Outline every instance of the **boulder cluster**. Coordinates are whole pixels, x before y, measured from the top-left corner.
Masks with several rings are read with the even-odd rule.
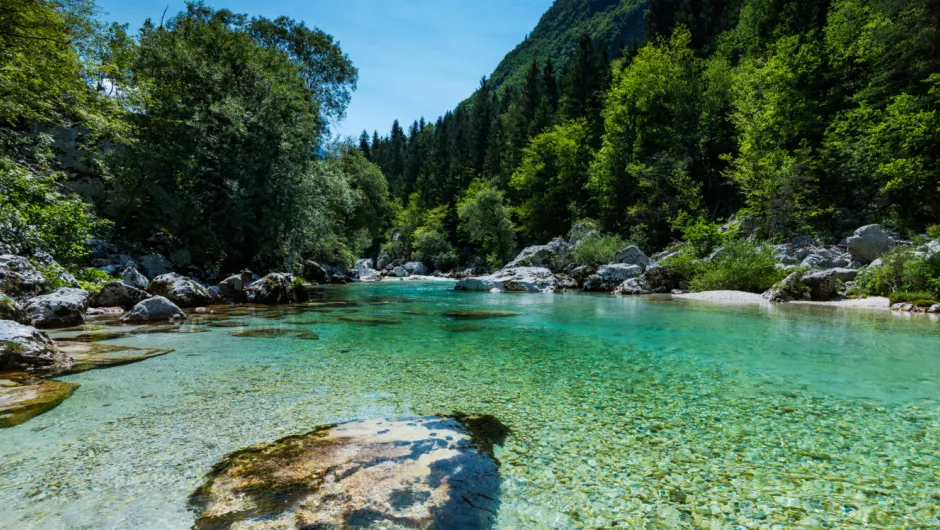
[[[682,293],[688,289],[687,279],[669,266],[667,261],[678,252],[663,252],[649,257],[636,246],[629,246],[617,252],[612,262],[596,267],[575,264],[571,256],[581,241],[592,235],[591,230],[574,228],[568,241],[557,238],[547,244],[528,247],[502,269],[492,274],[475,276],[471,270],[456,285],[456,290],[506,292],[553,292],[572,289],[628,295],[639,295],[663,293]],[[860,228],[837,244],[823,245],[810,236],[798,236],[774,248],[774,257],[780,269],[793,271],[784,279],[763,295],[770,302],[787,302],[800,300],[827,301],[839,297],[856,279],[863,268],[883,266],[880,257],[897,245],[908,244],[877,225],[868,225]],[[940,253],[940,239],[926,244],[917,251],[930,255]],[[723,251],[719,247],[706,260],[713,259]],[[940,307],[922,309],[940,313]],[[904,310],[905,305],[899,305],[897,309]]]

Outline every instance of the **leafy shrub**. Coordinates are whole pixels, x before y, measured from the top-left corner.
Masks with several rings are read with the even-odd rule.
[[[741,239],[727,242],[715,258],[709,261],[703,261],[691,279],[690,286],[694,291],[725,290],[735,290],[759,293],[765,291],[784,278],[787,272],[777,267],[773,257],[772,247],[766,244]]]
[[[581,242],[571,255],[576,264],[581,265],[597,266],[609,263],[613,260],[617,252],[625,248],[629,243],[618,236],[614,235],[592,235]]]
[[[720,226],[716,223],[706,221],[703,217],[699,217],[696,222],[686,227],[684,231],[684,236],[688,246],[700,257],[707,256],[715,248],[721,244],[723,237],[720,231]]]
[[[412,259],[426,263],[432,263],[441,256],[451,254],[456,255],[453,246],[449,243],[445,234],[441,231],[433,228],[421,227],[414,232],[413,245]]]
[[[93,268],[85,268],[77,271],[74,275],[79,284],[80,288],[91,293],[97,293],[105,285],[114,281],[118,281],[120,279],[99,269]]]
[[[936,224],[927,227],[926,232],[928,238],[932,240],[936,239],[940,239],[940,224]]]
[[[94,216],[89,206],[79,199],[63,195],[55,185],[55,178],[34,175],[16,166],[7,159],[0,159],[0,240],[12,245],[18,253],[29,254],[39,249],[49,253],[58,261],[66,265],[76,263],[87,253],[84,244],[95,229],[106,224]]]
[[[901,292],[891,293],[889,297],[890,303],[893,305],[899,303],[908,303],[913,305],[916,307],[929,307],[937,304],[933,294],[925,292]]]
[[[940,255],[933,256],[930,260],[923,255],[917,255],[911,246],[900,246],[893,249],[882,256],[883,266],[879,267],[869,267],[861,271],[850,294],[855,295],[868,295],[887,296],[897,293],[913,292],[928,293],[924,298],[933,299],[940,298]]]

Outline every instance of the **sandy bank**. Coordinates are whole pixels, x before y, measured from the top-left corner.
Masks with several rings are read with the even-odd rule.
[[[758,294],[736,291],[708,291],[704,292],[674,295],[678,299],[698,300],[729,304],[770,304]],[[876,310],[889,310],[889,299],[884,297],[868,297],[870,298],[837,300],[822,302],[798,301],[788,303],[792,304],[856,308]]]

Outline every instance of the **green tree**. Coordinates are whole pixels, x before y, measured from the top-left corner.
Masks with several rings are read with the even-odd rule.
[[[498,267],[512,259],[515,248],[515,228],[512,222],[509,209],[506,205],[502,193],[484,181],[478,180],[471,185],[459,202],[457,207],[461,230],[472,243],[480,246],[490,266]]]
[[[689,171],[699,153],[698,121],[701,113],[699,101],[701,64],[690,49],[688,31],[678,30],[669,41],[660,40],[645,47],[623,72],[617,73],[604,110],[605,130],[602,146],[591,169],[591,191],[600,208],[605,225],[622,232],[634,229],[634,239],[642,243],[664,244],[672,234],[697,215],[702,207],[701,184]],[[643,242],[641,235],[653,239]]]
[[[325,128],[323,116],[342,112],[342,98],[319,103],[317,91],[332,90],[311,81],[319,76],[338,93],[352,86],[349,77],[322,75],[314,47],[304,47],[309,41],[323,38],[319,32],[280,19],[269,24],[224,10],[216,11],[197,3],[191,5],[160,28],[147,21],[141,31],[131,66],[135,85],[123,88],[136,111],[131,117],[135,138],[116,151],[117,177],[112,201],[124,234],[130,242],[143,241],[157,234],[168,241],[167,246],[201,266],[222,264],[234,268],[251,263],[274,263],[309,244],[308,237],[319,237],[309,225],[329,216],[318,209],[314,199],[330,192],[317,187],[331,185],[337,181],[314,172],[312,155]],[[331,48],[323,63],[345,56]],[[347,73],[352,65],[341,65]]]
[[[579,120],[558,126],[534,138],[524,152],[523,160],[512,177],[511,185],[523,200],[518,208],[522,231],[531,240],[544,240],[566,232],[570,229],[573,219],[578,219],[589,209],[588,198],[585,190],[589,168],[594,154],[589,145],[589,133],[585,120]]]

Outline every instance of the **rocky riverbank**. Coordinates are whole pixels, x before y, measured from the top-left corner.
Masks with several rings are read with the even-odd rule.
[[[940,305],[911,304],[903,303],[891,305],[887,298],[874,296],[855,299],[847,297],[859,275],[884,266],[881,257],[894,248],[903,245],[913,246],[912,242],[901,240],[878,225],[867,225],[858,229],[837,244],[820,244],[811,236],[798,236],[773,247],[773,257],[777,270],[789,273],[784,279],[763,293],[732,291],[718,291],[690,293],[689,278],[672,264],[681,245],[648,257],[637,246],[628,246],[617,252],[611,262],[597,267],[577,263],[573,258],[575,250],[590,233],[573,230],[569,240],[557,238],[545,245],[528,247],[502,269],[490,274],[459,279],[455,290],[502,292],[553,292],[578,290],[626,295],[670,294],[680,298],[730,303],[801,303],[886,310],[940,313]],[[912,248],[914,253],[929,258],[940,252],[940,240],[933,240]],[[719,246],[701,261],[708,262],[719,258],[724,250]]]

